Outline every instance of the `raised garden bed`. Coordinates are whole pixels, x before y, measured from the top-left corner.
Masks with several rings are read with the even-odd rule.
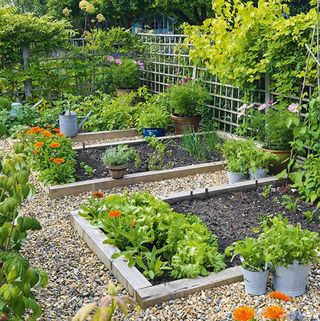
[[[232,283],[237,282],[242,280],[242,269],[238,266],[232,266],[229,262],[230,267],[218,273],[211,273],[205,277],[200,277],[193,279],[182,279],[168,282],[156,285],[152,285],[135,267],[129,268],[125,259],[121,258],[115,260],[111,258],[112,254],[119,251],[116,247],[102,243],[106,238],[105,234],[97,228],[93,227],[90,222],[78,215],[78,212],[71,212],[71,220],[73,225],[88,245],[109,268],[128,291],[143,307],[151,306],[169,300],[185,296],[201,290]],[[261,186],[272,184],[276,186],[281,184],[276,178],[272,177],[254,181],[249,181],[235,184],[231,186],[225,185],[207,189],[188,192],[182,192],[169,197],[163,197],[163,199],[171,204],[174,208],[185,207],[185,213],[191,212],[187,205],[198,202],[202,202],[199,206],[205,206],[209,208],[206,204],[211,199],[218,199],[221,205],[226,197],[246,195],[252,194],[256,198],[257,192],[255,189]],[[222,249],[233,242],[233,240],[244,237],[251,232],[251,228],[257,225],[257,220],[247,224],[246,229],[241,230],[244,235],[237,233],[235,238],[233,236],[236,228],[235,217],[228,216],[229,221],[227,225],[225,220],[217,215],[212,218],[213,222],[212,227],[216,221],[216,225],[224,227],[219,230],[213,232],[217,234]],[[226,203],[224,211],[237,213],[239,206],[235,203]],[[195,213],[200,212],[199,207]],[[217,213],[221,213],[219,207]],[[247,199],[252,201],[252,197]],[[245,202],[243,206],[248,206]],[[209,226],[208,221],[204,220]]]
[[[151,149],[143,139],[138,140],[121,142],[121,144],[127,144],[136,148],[141,154],[142,166],[135,169],[131,163],[129,173],[122,179],[112,179],[109,175],[107,168],[101,163],[101,157],[107,148],[113,147],[119,145],[119,143],[97,144],[81,147],[74,148],[78,154],[77,158],[78,162],[77,168],[78,182],[60,185],[48,186],[41,184],[47,193],[53,198],[69,195],[75,195],[82,192],[95,191],[101,189],[108,189],[118,187],[126,186],[143,182],[149,182],[181,177],[209,172],[213,173],[224,169],[226,163],[221,160],[221,155],[217,152],[209,154],[206,161],[200,161],[191,156],[179,146],[181,138],[174,136],[160,138],[164,143],[168,145],[168,151],[172,150],[172,157],[165,153],[164,165],[173,160],[175,166],[169,169],[157,170],[149,170],[147,166],[147,160]],[[92,167],[95,173],[91,176],[86,175],[83,166],[79,166],[81,162]]]
[[[88,146],[83,149],[77,149],[77,173],[78,181],[88,180],[88,175],[86,175],[85,171],[80,165],[82,162],[90,166],[95,170],[93,174],[90,178],[102,178],[110,176],[108,170],[101,160],[102,157],[106,150],[112,146],[118,146],[118,143],[104,144],[92,146]],[[164,166],[172,162],[172,168],[182,167],[201,164],[209,162],[221,161],[223,156],[217,151],[208,154],[206,160],[199,160],[192,156],[185,150],[181,146],[181,138],[163,138],[162,141],[166,146],[166,152],[163,159]],[[130,174],[151,171],[148,167],[148,158],[155,150],[147,144],[144,140],[128,141],[128,145],[132,146],[139,154],[141,161],[141,165],[137,169],[132,162],[129,162],[129,167],[127,173]]]

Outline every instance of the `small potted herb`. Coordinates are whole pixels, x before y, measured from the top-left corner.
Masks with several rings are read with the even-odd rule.
[[[143,133],[143,137],[152,136],[160,137],[165,135],[165,131],[168,126],[170,122],[170,115],[167,111],[160,107],[155,104],[150,103],[146,103],[144,111],[140,114],[139,121],[139,127],[142,128]]]
[[[274,154],[255,147],[250,151],[249,152],[249,170],[250,178],[253,179],[258,179],[263,178],[268,176],[268,173],[271,166],[272,168],[272,162],[277,161],[278,157]]]
[[[141,162],[140,158],[137,152],[132,148],[130,148],[126,145],[120,145],[115,147],[108,149],[102,157],[102,161],[104,165],[106,165],[112,178],[115,179],[119,179],[123,178],[127,170],[129,161],[132,160],[135,162],[135,166],[138,167],[140,166]]]
[[[288,223],[288,219],[284,218],[280,215],[267,220],[263,224],[263,232],[259,237],[261,243],[264,249],[265,256],[265,260],[273,265],[273,286],[275,290],[282,292],[290,296],[299,296],[305,294],[310,267],[314,261],[319,260],[320,240],[319,234],[302,228],[300,224],[294,225]]]
[[[228,178],[230,184],[236,183],[242,181],[246,179],[250,161],[249,151],[255,148],[253,141],[235,140],[227,140],[223,145],[217,146],[221,151],[226,159],[227,174]]]
[[[264,253],[263,248],[261,244],[257,238],[246,237],[245,239],[238,241],[234,243],[230,246],[226,248],[225,252],[227,256],[232,256],[232,261],[235,256],[239,255],[243,269],[244,282],[245,286],[245,290],[248,294],[255,295],[261,295],[266,293],[267,282],[268,278],[268,266],[264,258]]]
[[[186,129],[194,131],[198,129],[201,118],[202,111],[206,102],[210,100],[210,96],[208,91],[197,82],[192,80],[188,81],[185,80],[181,83],[176,84],[170,87],[168,91],[169,97],[169,103],[172,111],[171,118],[175,126],[175,130],[176,134],[183,134]]]

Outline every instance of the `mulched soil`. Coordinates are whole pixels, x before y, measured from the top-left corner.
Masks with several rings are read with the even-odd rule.
[[[102,164],[101,158],[107,148],[96,148],[94,149],[85,149],[77,152],[77,167],[76,169],[77,181],[81,181],[96,178],[104,178],[110,176],[106,166]],[[167,146],[166,152],[163,160],[163,164],[167,164],[173,161],[175,167],[185,166],[207,162],[218,161],[222,159],[220,152],[216,151],[212,153],[208,152],[206,160],[198,160],[181,147],[181,139],[172,139],[164,142]],[[139,144],[132,145],[139,154],[142,162],[141,167],[137,168],[135,167],[133,162],[130,162],[127,174],[130,174],[140,172],[145,172],[149,170],[148,165],[148,158],[150,154],[154,152],[154,149],[150,147],[147,143],[143,143]],[[93,176],[88,176],[83,168],[80,164],[82,162],[95,169]]]
[[[219,246],[221,251],[234,242],[249,236],[258,236],[253,231],[255,227],[258,227],[261,220],[267,216],[277,215],[279,213],[288,218],[289,222],[294,224],[301,223],[302,227],[314,231],[320,232],[320,210],[318,209],[314,215],[314,220],[311,222],[305,218],[303,213],[308,210],[316,210],[311,206],[300,202],[296,213],[286,209],[282,202],[282,196],[288,192],[285,188],[272,188],[269,198],[264,198],[261,194],[262,189],[260,188],[256,191],[251,191],[231,193],[227,193],[212,197],[208,199],[196,199],[188,201],[184,201],[171,205],[178,212],[194,214],[200,217],[212,232],[218,236],[219,240]],[[236,258],[232,263],[227,258],[227,265],[231,267],[240,263]],[[297,198],[289,191],[293,199]]]

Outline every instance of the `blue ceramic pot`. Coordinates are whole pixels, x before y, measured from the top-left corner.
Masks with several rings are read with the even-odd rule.
[[[143,128],[143,136],[146,137],[153,136],[158,137],[165,136],[165,129],[161,128]]]

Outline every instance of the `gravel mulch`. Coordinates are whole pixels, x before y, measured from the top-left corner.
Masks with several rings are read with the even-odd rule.
[[[49,284],[47,288],[39,290],[36,295],[44,311],[41,321],[70,321],[72,317],[83,304],[99,299],[105,292],[107,285],[110,280],[117,283],[113,276],[79,237],[70,224],[68,214],[70,210],[78,209],[80,204],[85,202],[89,194],[84,194],[52,200],[35,183],[37,190],[37,194],[35,198],[25,203],[21,214],[36,216],[43,226],[43,231],[31,232],[21,252],[30,259],[32,266],[45,269],[49,276]],[[249,304],[254,305],[259,311],[267,303],[272,302],[264,296],[250,297],[244,293],[242,282],[231,285],[200,292],[185,298],[171,301],[142,311],[137,314],[132,314],[127,318],[119,315],[115,320],[130,321],[173,320],[171,321],[186,320],[194,321],[199,320],[229,321],[233,309],[240,305]],[[153,192],[158,195],[169,194],[182,189],[205,187],[226,182],[226,175],[222,172],[213,174],[206,174],[174,180],[131,186],[128,190]],[[291,311],[298,310],[304,312],[307,321],[320,321],[320,265],[314,266],[309,291],[303,296],[285,304]],[[0,146],[2,150],[9,148],[0,140]],[[122,192],[121,188],[109,192]]]

